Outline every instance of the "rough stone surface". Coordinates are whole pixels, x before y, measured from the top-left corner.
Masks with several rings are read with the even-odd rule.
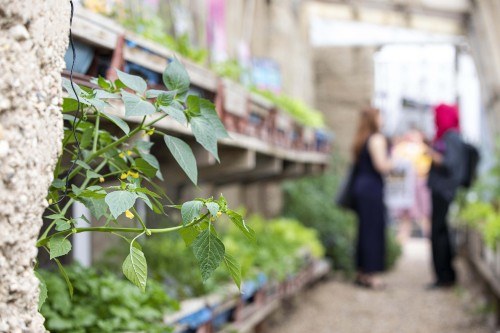
[[[424,240],[411,240],[405,247],[403,256],[395,270],[385,276],[389,287],[383,291],[373,291],[359,288],[351,284],[332,280],[318,286],[304,295],[296,305],[290,314],[284,314],[282,319],[275,323],[268,333],[302,333],[306,332],[325,333],[337,332],[342,333],[381,333],[394,332],[417,333],[486,333],[491,332],[483,316],[477,315],[481,307],[465,295],[471,288],[464,289],[460,287],[444,291],[424,291],[425,284],[431,281],[429,244]],[[467,280],[462,268],[461,280]]]
[[[57,158],[61,151],[62,127],[62,116],[60,112],[61,81],[60,73],[64,64],[63,56],[67,46],[70,7],[68,1],[52,0],[0,0],[0,136],[0,308],[0,332],[45,332],[42,316],[37,312],[38,298],[38,281],[34,275],[33,268],[37,254],[35,243],[42,224],[42,214],[48,203],[45,199]]]

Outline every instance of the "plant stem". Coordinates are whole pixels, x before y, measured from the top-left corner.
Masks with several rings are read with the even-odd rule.
[[[148,123],[144,125],[144,118],[142,123],[131,131],[126,135],[104,147],[94,152],[88,156],[85,162],[88,163],[97,157],[103,154],[109,150],[121,144],[131,137],[139,132],[144,129],[154,124],[164,118],[168,116],[168,114],[164,114]],[[78,165],[69,175],[69,179],[71,179],[78,174],[82,167]]]
[[[60,209],[58,205],[54,205],[60,213],[60,214],[65,215],[70,206],[76,201],[72,198],[70,198],[62,210]],[[46,229],[40,238],[41,239],[42,239],[46,238],[48,234],[55,224],[56,220],[53,220]],[[107,161],[105,158],[95,169],[95,171],[98,172],[106,165]],[[86,178],[85,180],[80,187],[80,189],[84,189],[88,184],[91,180],[90,178]]]
[[[100,114],[97,110],[96,112],[96,117],[94,131],[94,135],[92,152],[95,153],[97,149],[97,145],[99,133],[100,118]]]
[[[148,236],[151,234],[145,224],[142,218],[135,208],[136,207],[132,207],[131,210],[140,223],[143,228],[143,229]]]
[[[137,228],[115,227],[86,227],[84,228],[75,228],[55,233],[47,237],[43,237],[39,239],[36,245],[39,247],[44,246],[52,237],[60,235],[72,234],[84,232],[105,232],[110,233],[117,232],[140,233],[144,232],[144,228]],[[196,220],[183,226],[179,226],[167,228],[151,229],[147,229],[152,233],[166,233],[175,231],[190,227],[200,223],[210,214],[206,213]]]

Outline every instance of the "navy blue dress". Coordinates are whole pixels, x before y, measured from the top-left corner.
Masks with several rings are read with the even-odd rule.
[[[383,271],[385,268],[385,231],[386,211],[383,198],[384,187],[383,176],[375,169],[366,142],[357,160],[353,187],[354,191],[355,209],[359,223],[356,253],[356,259],[358,271],[365,273],[374,273]]]

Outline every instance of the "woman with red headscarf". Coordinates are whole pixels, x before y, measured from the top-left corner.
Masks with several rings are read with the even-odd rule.
[[[451,105],[441,104],[434,108],[435,114],[436,135],[432,147],[429,151],[432,161],[428,179],[428,185],[432,194],[432,211],[431,218],[432,222],[431,233],[431,239],[433,266],[436,278],[429,288],[439,288],[453,286],[456,280],[456,275],[452,264],[453,253],[447,221],[448,211],[465,172],[464,165],[464,152],[462,140],[459,130],[459,118],[458,107]]]

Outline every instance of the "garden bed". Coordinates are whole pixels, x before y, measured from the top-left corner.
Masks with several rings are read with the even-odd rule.
[[[180,311],[165,317],[165,323],[175,327],[174,332],[182,333],[193,332],[199,333],[222,332],[249,332],[267,319],[277,309],[281,306],[283,301],[299,293],[305,287],[319,280],[328,274],[331,269],[330,263],[324,260],[316,260],[311,262],[296,274],[280,282],[268,281],[264,278],[248,281],[243,284],[241,293],[233,286],[225,288],[223,292],[214,293],[203,297],[185,300],[181,304]]]

